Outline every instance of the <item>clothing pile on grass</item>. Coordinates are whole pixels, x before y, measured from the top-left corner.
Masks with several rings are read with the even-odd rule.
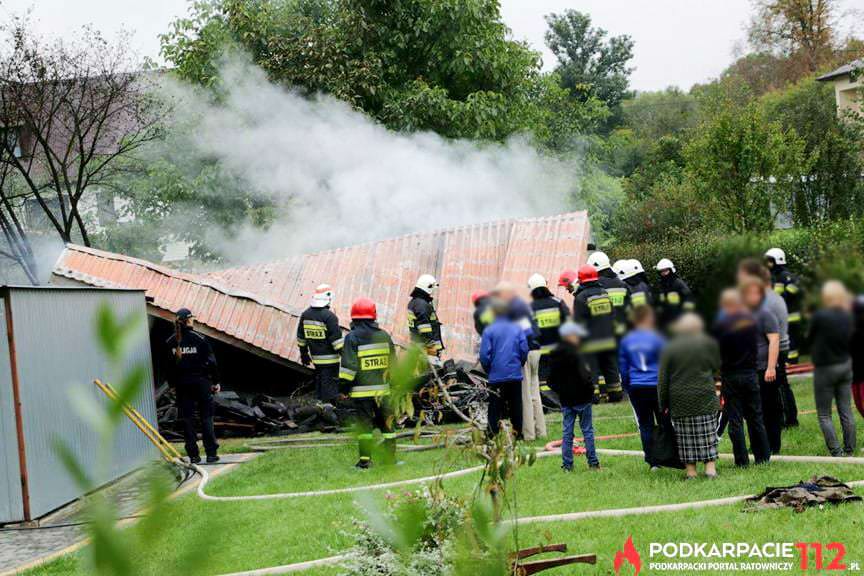
[[[747,511],[755,511],[788,507],[793,509],[797,512],[803,512],[806,508],[816,506],[822,507],[826,504],[837,504],[863,501],[861,497],[855,494],[849,486],[835,478],[828,476],[815,476],[808,481],[803,481],[793,485],[781,487],[767,487],[763,493],[748,499]]]

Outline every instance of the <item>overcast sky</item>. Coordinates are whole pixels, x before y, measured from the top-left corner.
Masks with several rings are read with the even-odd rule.
[[[545,29],[544,15],[572,8],[589,13],[597,26],[607,29],[613,35],[628,34],[636,41],[632,85],[636,90],[655,90],[674,85],[687,89],[692,85],[717,76],[732,61],[734,46],[744,38],[744,27],[750,12],[750,0],[552,0],[502,0],[503,16],[516,38],[528,40],[531,45],[544,51],[544,61],[547,68],[555,64],[552,55],[545,51],[543,36]],[[106,33],[112,33],[123,26],[135,31],[134,45],[144,55],[155,57],[158,53],[158,34],[166,31],[171,20],[186,13],[187,0],[0,0],[0,18],[32,8],[40,30],[48,35],[61,36],[85,24],[91,24]],[[844,12],[852,10],[864,12],[864,0],[839,0]],[[846,28],[851,27],[847,18]]]

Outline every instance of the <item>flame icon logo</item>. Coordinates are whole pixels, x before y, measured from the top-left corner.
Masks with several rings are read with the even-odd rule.
[[[616,575],[618,575],[625,561],[634,567],[634,576],[638,576],[641,570],[641,557],[633,544],[632,535],[626,541],[622,551],[617,551],[614,560],[614,570]]]

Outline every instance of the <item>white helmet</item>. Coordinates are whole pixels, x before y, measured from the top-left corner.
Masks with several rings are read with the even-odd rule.
[[[632,265],[633,271],[632,275],[640,274],[645,272],[644,267],[638,259],[633,259],[629,261]]]
[[[766,259],[769,258],[773,259],[776,264],[781,265],[786,265],[786,257],[785,253],[782,249],[778,248],[771,248],[764,255]]]
[[[544,276],[538,273],[534,273],[528,280],[528,288],[532,291],[538,288],[544,287],[548,287],[548,283]]]
[[[610,268],[610,261],[608,256],[604,252],[600,251],[594,251],[588,258],[587,263],[591,265],[596,268],[598,272]]]
[[[673,273],[676,272],[676,268],[671,260],[667,258],[664,258],[659,261],[655,267],[655,270],[660,271],[667,270],[671,270]]]
[[[615,261],[612,267],[613,272],[622,280],[626,278],[625,273],[626,275],[626,269],[628,261],[623,259],[618,259],[620,260]]]
[[[326,284],[320,284],[316,289],[311,302],[311,306],[315,308],[323,308],[331,305],[334,296],[332,285]]]
[[[415,285],[416,288],[421,290],[427,294],[431,296],[435,290],[438,286],[438,282],[435,277],[429,274],[422,274],[418,279]]]

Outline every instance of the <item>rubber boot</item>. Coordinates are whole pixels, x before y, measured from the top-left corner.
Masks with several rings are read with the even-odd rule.
[[[359,459],[356,465],[357,468],[364,469],[370,468],[372,464],[372,454],[374,446],[374,439],[373,434],[370,433],[358,434]]]

